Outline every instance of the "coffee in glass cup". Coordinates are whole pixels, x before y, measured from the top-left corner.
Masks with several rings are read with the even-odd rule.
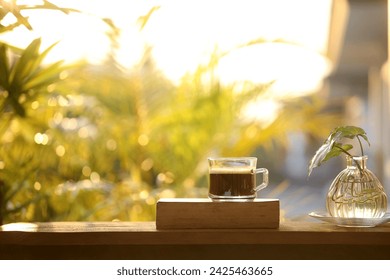
[[[216,201],[230,200],[234,201],[249,200],[256,198],[256,192],[268,186],[268,170],[264,168],[256,168],[257,158],[253,157],[232,157],[226,158],[208,158],[209,166],[209,197]],[[263,174],[262,183],[257,186],[256,181],[256,174],[261,173]]]

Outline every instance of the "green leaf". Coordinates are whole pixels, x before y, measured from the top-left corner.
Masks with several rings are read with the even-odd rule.
[[[24,50],[20,58],[17,60],[10,73],[10,83],[12,88],[21,88],[21,84],[22,84],[24,79],[31,73],[31,70],[34,65],[34,61],[39,57],[39,50],[41,43],[41,39],[39,38],[32,41],[28,47]]]
[[[17,5],[18,11],[23,10],[33,10],[38,9],[55,10],[60,11],[66,14],[68,14],[71,12],[78,12],[80,13],[82,11],[72,8],[68,8],[60,7],[46,0],[43,0],[43,4],[33,5],[29,4],[25,5]],[[0,5],[3,1],[0,0]],[[10,8],[8,5],[6,8]]]
[[[58,43],[58,41],[50,46],[40,54],[39,53],[35,60],[36,61],[32,61],[31,68],[29,69],[29,73],[30,72],[32,76],[36,70],[41,66],[41,64],[48,54]]]
[[[354,126],[346,126],[342,127],[339,127],[335,129],[335,132],[341,132],[341,136],[344,137],[352,139],[358,135],[364,135],[366,134],[364,130],[361,128]]]
[[[338,156],[343,153],[346,153],[343,151],[347,151],[353,148],[354,147],[350,144],[346,144],[344,145],[340,143],[335,143],[331,150],[330,151],[325,157],[322,161],[323,162],[325,162],[331,158]]]
[[[0,85],[3,89],[7,89],[9,85],[8,81],[9,77],[9,67],[7,53],[7,47],[5,44],[1,43],[0,46]]]
[[[12,13],[16,18],[19,23],[23,25],[29,30],[31,31],[32,30],[32,26],[30,24],[28,20],[28,17],[24,17],[20,12],[19,8],[16,5],[13,10],[12,8]]]
[[[108,18],[104,18],[102,19],[104,23],[105,23],[112,29],[118,29],[118,28],[115,24],[112,19]]]
[[[338,139],[339,137],[338,138],[339,133],[332,133],[327,139],[324,143],[316,152],[309,164],[308,173],[309,177],[311,173],[314,168],[320,166],[321,164],[330,152],[331,152],[334,145]]]
[[[139,24],[141,30],[145,27],[150,18],[153,13],[159,9],[160,9],[160,6],[153,6],[146,15],[142,16],[140,16],[137,20],[137,24]]]
[[[20,12],[21,8],[21,5],[16,4],[16,1],[12,1],[11,3],[7,1],[0,1],[1,7],[1,19],[11,12],[15,17],[16,18],[19,25],[24,25],[27,29],[32,30],[32,28],[28,21],[28,18],[23,16]]]
[[[46,9],[49,9],[58,10],[66,14],[69,14],[71,12],[78,12],[78,10],[65,8],[60,7],[46,0],[44,0],[44,5],[42,6]]]
[[[47,86],[59,79],[59,77],[60,73],[66,68],[62,67],[63,61],[59,61],[47,67],[42,69],[38,72],[25,83],[23,84],[22,88],[22,92],[25,92],[32,89],[38,90],[40,88],[44,86]]]
[[[17,22],[14,23],[6,26],[0,25],[0,33],[2,33],[6,32],[11,31],[17,27],[21,25],[21,23]]]
[[[7,15],[9,11],[4,9],[1,5],[0,8],[0,20],[1,20]],[[2,4],[2,1],[0,1],[0,4]]]
[[[343,144],[339,142],[344,138],[353,139],[358,137],[362,137],[369,144],[368,138],[365,131],[361,128],[354,126],[345,126],[341,127],[334,129],[325,142],[316,152],[309,164],[308,173],[309,177],[314,168],[319,166],[331,158],[338,156],[343,153],[348,154],[348,151],[354,147],[350,144]]]
[[[360,135],[356,135],[361,137],[368,143],[369,147],[371,145],[367,136],[365,135],[367,134],[358,134]]]
[[[41,43],[41,39],[36,39],[22,52],[19,58],[10,69],[3,62],[0,66],[0,73],[2,76],[0,79],[1,84],[8,93],[6,104],[12,107],[14,112],[18,115],[22,117],[26,116],[26,112],[23,104],[20,104],[20,95],[21,97],[24,93],[27,98],[32,98],[38,94],[42,87],[46,87],[54,82],[58,81],[60,73],[65,69],[62,65],[63,61],[56,62],[48,66],[41,66],[42,62],[49,52],[57,44],[53,44],[40,54],[39,51]],[[0,50],[0,57],[3,61],[7,61],[5,58],[6,53],[4,50],[7,46],[3,46]],[[29,94],[25,94],[29,91]]]
[[[334,133],[337,132],[341,133],[340,136],[343,137],[347,138],[352,139],[359,136],[360,137],[361,137],[370,145],[368,138],[365,131],[362,128],[354,126],[346,126],[342,127],[339,127],[335,129]]]

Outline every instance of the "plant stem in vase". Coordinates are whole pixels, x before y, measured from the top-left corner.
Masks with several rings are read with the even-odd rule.
[[[332,217],[351,218],[380,218],[384,216],[387,210],[387,197],[383,187],[377,177],[367,167],[367,161],[368,157],[364,154],[361,138],[370,144],[365,131],[359,127],[351,126],[337,127],[329,136],[324,143],[316,152],[310,162],[308,172],[309,177],[313,169],[319,166],[331,158],[345,154],[347,159],[347,167],[336,176],[329,189],[326,200],[326,204],[328,212]],[[357,139],[360,147],[361,156],[354,156],[349,152],[354,147],[350,144],[343,144],[342,140],[346,138],[351,139]]]
[[[352,218],[380,218],[386,213],[387,207],[387,198],[383,187],[377,178],[366,166],[367,156],[355,157],[347,156],[347,168],[340,172],[333,181],[328,192],[326,202],[327,209],[330,215],[335,217]]]

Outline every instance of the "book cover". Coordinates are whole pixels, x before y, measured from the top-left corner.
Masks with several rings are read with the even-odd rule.
[[[209,199],[199,199],[176,198],[172,199],[161,199],[157,202],[156,221],[156,229],[224,229],[277,228],[279,227],[280,206],[278,199],[257,199],[250,201],[226,201],[216,202]]]

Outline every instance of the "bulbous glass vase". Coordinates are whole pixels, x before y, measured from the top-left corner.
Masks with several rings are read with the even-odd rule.
[[[387,212],[387,197],[383,187],[377,178],[366,166],[368,156],[359,156],[355,157],[347,156],[347,168],[340,172],[333,181],[328,192],[326,202],[327,209],[330,215],[334,217],[349,218],[380,218]]]

